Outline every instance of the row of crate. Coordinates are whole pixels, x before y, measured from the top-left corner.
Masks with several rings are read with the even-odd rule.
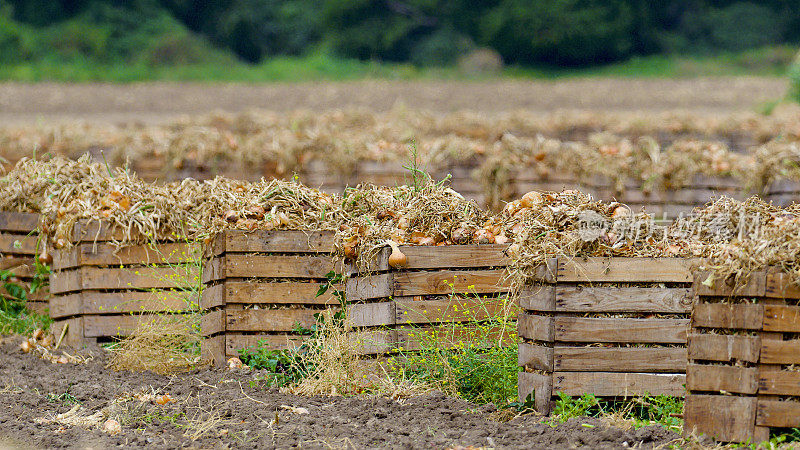
[[[151,314],[202,311],[203,355],[220,366],[241,349],[263,343],[275,349],[295,346],[307,337],[297,327],[312,328],[320,311],[341,306],[334,293],[337,289],[346,291],[349,323],[355,329],[363,354],[380,355],[400,347],[410,350],[420,347],[421,330],[434,330],[444,324],[486,320],[506,310],[510,286],[506,278],[507,257],[504,245],[400,246],[408,261],[400,270],[389,266],[389,248],[379,253],[366,267],[336,266],[331,232],[272,231],[226,231],[205,247],[171,241],[117,249],[112,243],[119,232],[96,222],[75,224],[75,246],[55,253],[50,281],[49,310],[56,334],[64,333],[67,344],[77,345],[127,334]],[[734,292],[727,286],[709,288],[706,275],[694,272],[695,261],[679,258],[590,258],[549,260],[540,267],[537,282],[516,293],[519,341],[503,341],[508,345],[519,345],[519,400],[532,399],[540,412],[548,413],[557,393],[619,398],[640,395],[686,395],[686,430],[704,432],[726,442],[763,438],[771,427],[800,427],[800,363],[800,290],[778,271],[754,274],[745,288]],[[7,252],[35,249],[35,236],[23,232],[23,216],[0,215],[4,230],[16,228],[12,243],[3,243],[4,262],[23,258]],[[330,273],[349,273],[347,281],[318,296],[319,286],[331,281]]]
[[[759,191],[746,187],[743,181],[732,176],[710,176],[698,174],[688,184],[671,190],[661,186],[646,187],[645,183],[629,180],[622,186],[616,186],[612,180],[600,176],[588,178],[562,173],[551,173],[531,168],[519,169],[508,169],[508,173],[489,175],[482,173],[478,160],[469,160],[456,164],[451,164],[433,172],[431,176],[438,180],[448,177],[452,188],[468,199],[476,201],[479,205],[495,209],[502,207],[502,202],[517,198],[529,191],[560,191],[564,189],[575,189],[592,195],[597,199],[608,201],[615,200],[626,204],[635,210],[645,207],[652,215],[659,217],[674,218],[708,202],[713,197],[724,195],[738,199],[757,194],[777,205],[786,205],[800,197],[800,183],[787,180],[777,181]],[[353,169],[343,172],[329,166],[322,161],[314,160],[305,165],[297,175],[304,184],[332,193],[342,193],[346,187],[364,183],[391,186],[406,184],[411,181],[410,173],[401,162],[360,161]],[[248,171],[247,167],[227,161],[224,165],[205,168],[189,167],[175,174],[176,179],[191,177],[198,179],[212,178],[218,174],[240,179]],[[164,180],[155,170],[165,167],[154,160],[141,162],[146,166],[133,167],[145,180]],[[256,174],[246,179],[256,181],[262,177],[279,178],[273,171],[264,169],[268,175]]]

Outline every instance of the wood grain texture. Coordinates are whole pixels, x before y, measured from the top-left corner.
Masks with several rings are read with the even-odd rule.
[[[767,427],[796,428],[800,427],[800,402],[793,400],[788,401],[770,400],[759,399],[757,404],[756,423],[758,425]]]
[[[751,397],[691,394],[686,397],[684,409],[684,436],[704,434],[721,442],[745,442],[752,439],[753,435],[756,417],[756,397]]]
[[[588,318],[567,316],[554,318],[554,337],[556,342],[609,343],[644,343],[685,344],[687,339],[689,319],[647,319],[625,318]]]
[[[221,241],[225,246],[215,246],[214,254],[219,255],[223,252],[228,253],[315,253],[329,254],[333,252],[334,233],[325,231],[262,230],[249,232],[241,230],[227,230],[215,238],[216,241]]]
[[[584,347],[565,347],[557,346],[553,349],[554,371],[597,372],[619,372],[676,373],[685,372],[687,363],[686,348],[674,347],[612,348]]]
[[[675,313],[687,313],[691,311],[691,290],[687,288],[651,288],[629,287],[600,287],[565,285],[557,285],[555,293],[555,310],[567,312],[589,312],[593,313],[612,312]]]
[[[764,317],[764,306],[760,304],[730,303],[699,303],[695,305],[692,314],[692,327],[736,329],[749,330],[758,330],[762,328]]]
[[[691,283],[692,279],[691,270],[692,260],[681,258],[602,258],[595,257],[591,258],[558,259],[557,282],[634,282],[639,283],[662,282]]]
[[[773,305],[768,304],[764,306],[763,327],[763,331],[787,333],[791,332],[795,333],[800,332],[800,306],[780,305],[775,304]]]
[[[796,339],[790,340],[773,340],[766,340],[761,344],[760,362],[766,364],[780,364],[784,365],[793,364],[800,364],[800,340]]]
[[[334,262],[332,256],[302,255],[262,255],[240,254],[226,254],[224,277],[229,278],[311,278],[323,280],[328,273],[335,270]]]
[[[281,332],[289,332],[296,328],[297,325],[308,328],[317,323],[313,315],[322,312],[318,310],[280,309],[261,309],[257,310],[251,309],[249,310],[228,310],[225,312],[226,320],[226,331]]]
[[[0,213],[0,232],[12,232],[16,233],[27,234],[37,229],[39,224],[40,215],[33,213],[25,213],[4,211]]]
[[[690,360],[722,361],[726,362],[743,361],[751,363],[755,363],[759,361],[761,345],[760,337],[756,336],[734,335],[700,334],[690,334],[688,341],[688,356]]]
[[[758,372],[756,368],[752,367],[726,366],[712,365],[688,364],[687,369],[687,389],[692,392],[725,392],[755,395],[758,391]]]
[[[1,233],[0,234],[0,255],[28,255],[35,256],[36,254],[38,236],[36,235]]]
[[[800,372],[781,370],[762,372],[758,374],[758,393],[766,395],[800,396]]]
[[[553,392],[562,392],[571,396],[579,396],[589,393],[602,397],[623,397],[645,395],[660,395],[681,396],[685,395],[684,385],[686,377],[682,374],[656,374],[634,373],[588,372],[553,372]]]

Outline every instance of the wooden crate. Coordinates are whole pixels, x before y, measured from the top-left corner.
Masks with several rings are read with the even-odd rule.
[[[800,371],[794,366],[800,363],[800,288],[792,283],[787,275],[776,269],[753,274],[740,289],[735,289],[718,280],[713,288],[703,284],[709,277],[707,273],[696,274],[693,290],[696,296],[696,303],[693,309],[688,349],[687,386],[684,433],[705,434],[723,442],[761,442],[769,438],[770,428],[800,428]]]
[[[743,198],[744,192],[741,181],[731,177],[710,177],[702,175],[696,175],[690,184],[677,189],[656,189],[652,191],[645,191],[639,182],[627,182],[623,192],[618,192],[608,183],[601,180],[596,180],[591,190],[596,198],[605,201],[617,201],[627,205],[634,211],[638,211],[643,208],[656,218],[674,219],[682,215],[687,216],[694,208],[703,206],[716,198],[723,196],[739,199]]]
[[[128,335],[143,321],[152,320],[154,314],[186,313],[197,309],[199,284],[199,262],[200,254],[198,246],[182,242],[161,241],[156,243],[119,248],[110,241],[122,239],[121,230],[112,228],[108,223],[78,222],[74,228],[74,240],[71,246],[54,252],[53,268],[50,279],[49,315],[54,320],[53,331],[58,337],[66,325],[65,341],[73,347]]]
[[[207,257],[203,272],[204,290],[201,299],[201,307],[205,310],[200,329],[204,335],[203,350],[204,358],[213,360],[215,365],[224,365],[228,357],[237,356],[239,350],[257,345],[262,342],[271,349],[284,349],[299,345],[307,336],[295,331],[298,325],[308,329],[316,323],[315,315],[339,305],[332,289],[322,296],[316,295],[321,284],[326,283],[328,272],[337,271],[333,256],[333,232],[265,231],[246,232],[239,230],[228,230],[216,236],[205,252]]]
[[[553,259],[539,269],[536,286],[526,286],[518,295],[522,312],[519,317],[519,365],[524,369],[519,375],[519,398],[524,401],[533,393],[537,411],[547,414],[552,408],[551,400],[559,392],[572,396],[591,394],[601,397],[626,397],[646,394],[683,396],[686,361],[686,343],[691,305],[691,261],[679,258],[595,258]]]
[[[29,290],[36,272],[35,264],[39,248],[39,237],[37,229],[39,224],[39,215],[31,213],[0,212],[0,270],[10,270],[18,280],[20,286]],[[46,285],[33,294],[28,293],[27,307],[39,313],[44,313],[47,306],[48,289]],[[5,290],[0,290],[0,295],[6,297],[10,296]]]
[[[475,343],[476,336],[469,327],[452,327],[454,323],[468,324],[495,319],[506,311],[509,286],[504,282],[508,261],[505,245],[478,245],[422,246],[402,245],[398,247],[407,257],[407,265],[401,268],[392,268],[388,262],[391,249],[384,249],[358,273],[354,268],[350,268],[351,273],[346,285],[349,325],[357,330],[356,335],[363,354],[385,354],[397,349],[412,350],[420,349],[424,339],[438,339],[437,344],[449,346],[461,341]]]
[[[764,200],[772,203],[778,206],[785,207],[797,202],[800,201],[800,182],[782,179],[774,182],[767,187],[763,196]]]

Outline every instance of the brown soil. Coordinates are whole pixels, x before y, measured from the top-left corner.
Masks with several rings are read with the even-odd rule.
[[[441,81],[398,81],[370,80],[342,82],[247,84],[155,83],[114,84],[95,83],[73,84],[43,83],[36,84],[0,83],[0,123],[10,124],[81,120],[100,122],[132,122],[158,123],[183,114],[204,114],[216,110],[236,112],[254,108],[276,111],[303,109],[319,110],[361,107],[382,111],[401,104],[408,108],[446,112],[470,108],[487,113],[523,109],[539,112],[562,110],[606,111],[640,111],[651,112],[680,110],[720,115],[752,110],[765,102],[783,98],[789,84],[784,78],[756,77],[732,77],[734,78],[660,79],[593,78],[550,81],[505,80],[473,82]]]
[[[554,428],[542,423],[536,415],[523,416],[506,423],[499,423],[486,417],[495,410],[492,405],[478,406],[436,392],[401,401],[379,398],[305,397],[283,394],[259,385],[257,372],[205,369],[170,377],[146,373],[115,372],[104,368],[104,352],[97,348],[90,350],[95,359],[85,364],[56,365],[18,351],[19,338],[7,338],[0,345],[0,448],[108,448],[117,447],[178,448],[449,448],[459,446],[507,448],[569,448],[573,447],[610,448],[663,446],[679,438],[676,434],[657,426],[627,431],[609,426],[593,418],[573,419]],[[115,400],[117,416],[122,423],[122,433],[110,435],[101,430],[102,425],[93,427],[67,426],[48,421],[79,404],[85,416],[110,406]],[[119,404],[119,400],[134,393],[169,393],[174,401],[162,406],[134,399]],[[290,408],[306,408],[308,413],[293,412]]]

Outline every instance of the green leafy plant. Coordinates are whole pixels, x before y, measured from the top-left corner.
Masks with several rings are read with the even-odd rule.
[[[39,314],[26,308],[26,304],[29,294],[38,289],[41,284],[37,284],[36,279],[28,288],[16,281],[13,272],[6,270],[0,270],[0,289],[3,293],[0,297],[0,334],[18,334],[29,335],[37,328],[48,330],[52,321],[48,316]]]

